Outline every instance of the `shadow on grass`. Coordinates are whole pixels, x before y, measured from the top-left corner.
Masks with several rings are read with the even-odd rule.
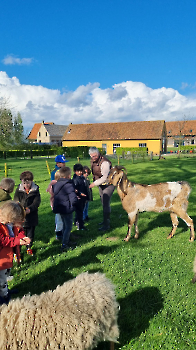
[[[141,333],[146,331],[149,326],[149,322],[163,307],[163,298],[158,288],[156,287],[144,287],[146,288],[139,289],[135,291],[126,297],[122,299],[118,300],[120,307],[119,318],[118,322],[120,330],[120,335],[119,342],[121,346],[126,345],[130,340],[140,336]]]
[[[139,289],[124,298],[118,300],[120,307],[119,315],[118,319],[118,323],[120,331],[119,344],[115,344],[115,349],[119,349],[128,344],[131,340],[140,336],[142,332],[144,332],[148,329],[150,320],[163,308],[163,299],[160,292],[158,288],[154,287],[144,287],[146,288]],[[108,350],[109,346],[108,342],[102,342],[98,344],[97,350]]]
[[[117,245],[109,246],[104,246],[100,246],[91,248],[81,252],[79,256],[69,258],[70,252],[62,253],[66,258],[61,260],[57,264],[56,260],[56,256],[51,254],[54,254],[54,246],[42,253],[40,257],[40,262],[51,256],[50,263],[50,267],[45,269],[43,272],[39,272],[35,274],[31,277],[24,281],[22,280],[18,283],[14,285],[14,289],[16,287],[20,290],[19,297],[30,292],[30,294],[39,294],[50,289],[54,290],[58,285],[62,285],[66,281],[73,278],[73,275],[68,272],[69,269],[78,268],[84,267],[90,264],[99,264],[98,268],[93,267],[91,271],[89,268],[89,272],[102,272],[100,261],[97,257],[97,254],[105,254],[112,253],[118,247]],[[24,269],[24,265],[18,268]],[[28,268],[25,274],[28,275]],[[39,263],[39,262],[36,262],[36,266]],[[28,257],[31,259],[33,257]]]

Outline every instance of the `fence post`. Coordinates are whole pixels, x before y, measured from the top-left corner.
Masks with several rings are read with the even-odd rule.
[[[51,171],[47,160],[46,159],[46,164],[48,171],[48,172],[51,177]]]
[[[5,162],[5,177],[9,176],[8,175],[7,170],[7,164]]]

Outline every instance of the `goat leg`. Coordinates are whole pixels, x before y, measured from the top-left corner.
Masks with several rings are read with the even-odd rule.
[[[172,220],[172,226],[173,226],[172,230],[168,236],[167,239],[169,239],[173,237],[175,233],[178,226],[179,221],[178,220],[177,214],[173,212],[170,212],[171,222]]]
[[[192,280],[192,283],[195,283],[196,281],[196,274],[195,274]]]
[[[124,241],[128,242],[130,240],[131,234],[131,228],[128,224],[128,231],[126,237],[125,236]]]
[[[190,225],[190,237],[189,241],[192,242],[195,240],[195,235],[193,222],[192,220],[192,225]]]
[[[139,231],[137,223],[138,221],[139,212],[137,212],[135,219],[134,225],[135,233],[134,238],[137,239],[139,238]]]
[[[110,350],[114,350],[114,342],[110,342]]]
[[[133,223],[135,227],[135,234],[134,238],[136,238],[137,239],[139,235],[139,231],[137,225],[138,216],[139,212],[135,213],[137,214],[132,215],[131,219],[129,215],[128,216],[128,231],[125,239],[123,240],[128,242],[131,236],[131,231]]]
[[[173,226],[171,233],[168,235],[167,239],[169,239],[173,237],[176,231],[177,227],[178,226]]]

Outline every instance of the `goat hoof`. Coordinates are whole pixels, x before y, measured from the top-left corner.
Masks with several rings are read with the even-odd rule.
[[[167,239],[169,239],[173,237],[171,234],[169,235],[168,235]]]
[[[194,242],[194,238],[190,238],[189,241],[190,242]]]
[[[196,281],[196,276],[195,274],[192,280],[192,283],[195,283]]]
[[[127,237],[123,239],[125,240],[124,241],[128,242],[129,240],[129,238]]]

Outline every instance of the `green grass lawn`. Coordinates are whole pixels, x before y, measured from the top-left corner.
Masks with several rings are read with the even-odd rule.
[[[45,192],[50,180],[46,165],[46,158],[29,160],[6,160],[8,168],[8,176],[13,178],[18,185],[20,172],[28,169],[34,173],[35,181],[40,187],[42,201],[39,211],[39,225],[36,229],[34,249],[35,253],[33,257],[26,255],[24,246],[22,249],[24,262],[20,267],[14,266],[13,270],[14,278],[9,284],[10,288],[18,288],[20,297],[27,293],[36,294],[52,289],[70,279],[85,271],[94,272],[99,271],[104,273],[115,284],[117,300],[120,304],[119,321],[120,333],[119,344],[115,345],[115,349],[182,349],[196,349],[196,285],[191,284],[193,261],[196,253],[195,242],[189,243],[189,231],[185,223],[180,220],[178,228],[174,239],[166,240],[171,228],[171,222],[169,213],[141,213],[138,222],[140,236],[138,240],[131,239],[128,243],[123,241],[127,231],[127,214],[123,209],[116,190],[112,198],[111,230],[101,234],[98,230],[98,224],[102,219],[102,209],[97,188],[93,189],[94,200],[90,203],[89,210],[90,220],[88,224],[89,231],[83,232],[75,250],[60,254],[60,243],[55,239],[54,226],[54,215],[51,210],[49,202],[49,194]],[[147,184],[169,181],[186,180],[191,184],[192,190],[189,203],[188,213],[196,223],[196,170],[194,158],[186,158],[180,159],[167,157],[166,160],[156,160],[133,164],[129,161],[119,160],[126,167],[129,180]],[[4,177],[4,162],[0,160],[0,177]],[[98,346],[99,350],[109,349],[109,344],[102,343]],[[54,164],[54,159],[47,159],[52,170]],[[71,160],[66,164],[72,168],[76,160]],[[89,160],[81,160],[82,165],[90,165]],[[79,234],[75,227],[73,227],[73,233]],[[113,160],[113,165],[117,165],[117,160]]]

